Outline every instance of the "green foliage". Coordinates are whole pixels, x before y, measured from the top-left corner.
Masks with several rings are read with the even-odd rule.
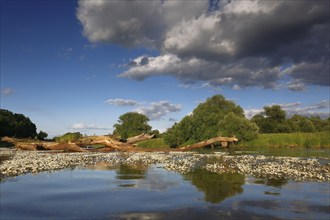
[[[45,140],[48,136],[49,135],[45,132],[41,131],[37,134],[37,139],[40,140]]]
[[[271,106],[265,106],[264,108],[264,112],[261,113],[256,115],[252,118],[252,122],[256,123],[259,128],[261,133],[280,133],[291,132],[291,128],[287,121],[286,120],[286,112],[278,105],[275,105]]]
[[[186,116],[179,122],[181,123],[176,123],[170,128],[167,131],[164,135],[164,141],[171,147],[176,147],[186,142],[191,138],[192,139],[193,137],[191,136],[194,130],[193,129],[194,124],[193,123],[193,117],[191,116]]]
[[[59,143],[63,143],[74,142],[80,139],[83,135],[79,132],[69,132],[59,137],[55,137],[55,141]]]
[[[286,112],[283,110],[282,110],[281,106],[277,105],[272,105],[274,106],[265,106],[264,109],[265,114],[267,117],[269,119],[276,122],[281,122],[285,121],[286,117]]]
[[[161,135],[159,131],[160,130],[153,130],[149,132],[148,133],[148,134],[153,135],[154,135],[154,138],[159,138]]]
[[[145,115],[134,112],[129,112],[120,116],[118,122],[114,126],[115,129],[113,133],[115,135],[119,135],[122,139],[126,139],[140,134],[143,133],[149,133],[151,130],[151,126],[148,125],[149,118]]]
[[[235,136],[240,140],[247,140],[245,141],[256,139],[258,136],[259,127],[254,123],[252,123],[248,120],[243,117],[236,115],[232,112],[225,116],[224,120],[220,121],[219,126],[222,130],[221,135],[226,136]]]
[[[330,131],[330,118],[329,118],[325,120],[322,119],[318,116],[313,116],[308,119],[313,123],[313,124],[316,130],[317,131],[321,132],[322,131]]]
[[[314,125],[311,120],[310,120],[306,117],[299,115],[295,115],[289,119],[288,120],[288,124],[289,122],[292,131],[295,132],[316,132],[315,126]]]
[[[138,143],[137,144],[138,147],[147,148],[169,148],[169,145],[165,143],[163,138],[154,138],[152,139],[147,140],[143,141],[142,141]]]
[[[250,141],[241,142],[239,146],[256,147],[295,147],[318,148],[330,148],[330,143],[329,132],[318,132],[314,133],[288,133],[266,134],[260,134],[258,139]]]
[[[22,114],[17,114],[10,111],[4,109],[0,109],[0,137],[6,136],[10,137],[23,138],[34,138],[36,135],[36,124],[32,123],[30,119]]]
[[[286,114],[284,110],[282,110],[280,106],[276,105],[272,106],[268,106],[264,107],[264,111],[262,113],[255,115],[251,120],[256,123],[260,129],[260,133],[283,133],[300,132],[304,132],[329,131],[330,126],[329,125],[329,120],[322,120],[319,116],[314,116],[309,118],[304,116],[298,115],[293,115],[290,119],[286,119]]]
[[[194,110],[192,114],[183,118],[180,122],[175,124],[168,130],[164,136],[165,143],[169,144],[171,147],[175,147],[186,144],[190,144],[209,139],[225,133],[230,133],[245,138],[254,138],[254,132],[257,132],[257,127],[244,118],[243,109],[231,101],[226,100],[222,95],[216,95],[207,99],[206,102],[199,104]],[[252,129],[251,134],[245,134],[245,131],[238,126],[236,128],[230,120],[223,121],[228,114],[230,114],[229,118],[235,116],[236,122],[241,126]]]

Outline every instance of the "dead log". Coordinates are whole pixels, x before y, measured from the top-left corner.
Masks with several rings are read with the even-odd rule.
[[[134,148],[133,145],[132,145],[128,143],[123,143],[113,139],[111,137],[107,136],[88,136],[90,137],[85,137],[76,142],[77,145],[84,146],[96,144],[101,144],[106,146],[106,147],[121,151],[130,151]]]
[[[145,133],[142,133],[142,134],[132,137],[128,138],[126,143],[132,144],[135,143],[142,141],[147,140],[154,138],[155,134],[150,135]]]
[[[74,143],[64,143],[44,142],[43,145],[40,145],[46,150],[61,150],[65,152],[86,152],[87,150],[81,148],[81,147]]]
[[[84,152],[87,151],[81,148],[81,147],[74,143],[59,143],[53,142],[41,141],[30,139],[21,139],[5,137],[1,139],[3,140],[14,144],[17,149],[26,150],[31,150],[35,151],[36,150],[61,150],[67,152]]]
[[[179,148],[179,150],[184,151],[186,151],[194,149],[202,148],[208,146],[210,146],[218,142],[220,142],[221,146],[223,147],[227,147],[232,143],[238,142],[238,139],[235,137],[219,137],[221,136],[213,138],[212,138],[208,140],[196,143],[197,144],[187,145],[189,146]]]

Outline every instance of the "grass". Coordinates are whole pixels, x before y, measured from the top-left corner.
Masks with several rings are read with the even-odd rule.
[[[255,147],[294,147],[317,148],[330,148],[330,132],[318,132],[316,133],[290,133],[268,134],[263,134],[259,135],[259,138],[251,141],[243,142],[239,144],[240,146]]]
[[[155,139],[151,139],[139,142],[138,144],[137,142],[137,146],[143,148],[170,148],[168,147],[170,146],[165,143],[163,138],[153,138]]]

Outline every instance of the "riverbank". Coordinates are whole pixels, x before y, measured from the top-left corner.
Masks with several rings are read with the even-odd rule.
[[[84,167],[92,165],[105,164],[109,166],[117,166],[121,164],[132,165],[141,164],[145,165],[158,164],[168,170],[172,170],[181,173],[188,173],[197,169],[204,169],[211,172],[220,173],[240,173],[259,177],[263,177],[279,179],[288,179],[298,181],[330,181],[330,160],[323,161],[313,158],[280,157],[257,155],[230,155],[224,152],[220,152],[211,154],[200,154],[193,152],[141,152],[137,153],[129,152],[95,153],[91,152],[73,153],[55,153],[44,151],[25,151],[6,149],[0,149],[0,157],[6,159],[1,162],[0,171],[1,179],[3,180],[8,177],[21,175],[27,173],[35,173],[56,170],[73,167]]]

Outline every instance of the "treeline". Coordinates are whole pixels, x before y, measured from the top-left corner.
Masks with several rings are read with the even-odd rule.
[[[330,118],[324,120],[318,116],[307,117],[299,115],[295,115],[287,119],[286,113],[279,105],[265,106],[263,112],[256,115],[250,120],[245,117],[243,109],[231,101],[227,100],[221,95],[215,95],[197,106],[190,115],[185,116],[180,122],[176,123],[163,134],[161,135],[167,145],[174,147],[196,143],[202,141],[218,136],[235,136],[241,141],[249,141],[258,138],[259,133],[282,133],[313,132],[330,131]],[[47,133],[41,131],[37,134],[35,124],[27,117],[21,114],[13,113],[7,110],[0,109],[0,137],[7,136],[21,138],[37,138],[42,140],[47,137]],[[160,136],[159,131],[154,129],[148,124],[149,118],[145,115],[134,112],[129,112],[120,116],[114,127],[113,135],[119,139],[125,139],[142,133],[155,134],[156,138]],[[78,132],[69,132],[61,136],[53,138],[58,142],[63,142],[74,141],[80,138],[82,134]]]
[[[245,117],[243,109],[231,101],[227,100],[221,95],[215,95],[197,106],[190,115],[185,116],[180,122],[176,123],[163,134],[161,135],[164,139],[165,144],[174,147],[192,144],[218,136],[235,136],[241,141],[250,141],[258,138],[259,133],[279,133],[318,132],[330,130],[330,119],[323,119],[318,116],[308,117],[299,115],[295,115],[291,118],[287,118],[286,113],[279,105],[265,106],[264,111],[256,115],[250,120]],[[153,132],[148,124],[149,118],[138,113],[130,112],[120,116],[118,122],[114,126],[115,129],[113,134],[124,139],[143,133],[148,133]]]
[[[259,128],[259,133],[284,133],[307,132],[315,132],[330,131],[330,118],[326,119],[323,119],[318,116],[314,116],[308,117],[300,115],[294,115],[290,118],[286,118],[286,112],[278,105],[271,106],[265,106],[264,111],[254,116],[251,121],[257,124]]]
[[[2,109],[0,109],[0,137],[9,136],[7,137],[24,138],[37,138],[42,140],[46,138],[48,136],[46,132],[41,131],[37,134],[37,129],[35,124],[31,122],[31,120],[27,117],[22,114],[20,114],[14,113],[8,110]]]

